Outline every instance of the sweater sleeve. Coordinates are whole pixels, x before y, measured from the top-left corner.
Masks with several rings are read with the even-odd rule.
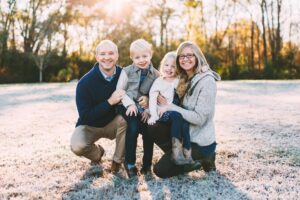
[[[89,90],[82,84],[78,84],[76,90],[76,104],[80,118],[85,122],[88,121],[95,121],[104,117],[109,112],[112,107],[108,102],[107,100],[100,102],[98,105],[94,106],[93,105],[91,101],[91,95]]]
[[[215,81],[212,77],[208,76],[198,83],[196,87],[201,87],[203,84],[203,88],[197,93],[199,94],[193,94],[193,96],[196,95],[196,102],[195,109],[193,110],[188,110],[178,106],[174,104],[172,104],[168,106],[168,110],[176,111],[182,114],[183,118],[190,123],[195,125],[202,126],[206,123],[206,121],[212,117],[214,112],[215,107],[216,89],[216,85]],[[188,101],[187,104],[189,103]]]
[[[156,119],[160,118],[158,117],[157,108],[157,99],[159,92],[159,88],[160,78],[159,78],[155,80],[150,90],[149,95],[149,108],[150,114],[152,118]]]
[[[118,82],[116,88],[117,89],[122,89],[126,91],[127,88],[128,78],[126,73],[123,69],[118,80]],[[123,105],[125,106],[123,107],[128,107],[128,106],[136,103],[125,93],[125,94],[122,99],[122,101],[121,99]]]

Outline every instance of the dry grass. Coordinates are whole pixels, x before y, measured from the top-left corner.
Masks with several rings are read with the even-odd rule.
[[[62,84],[48,84],[0,85],[0,199],[170,199],[300,199],[300,191],[300,86],[299,81],[254,81],[250,82],[234,81],[218,83],[218,93],[216,114],[215,118],[217,137],[217,172],[206,174],[202,171],[197,171],[184,175],[168,179],[160,179],[154,175],[137,177],[136,179],[128,180],[124,178],[124,170],[117,175],[113,175],[108,172],[113,152],[114,141],[103,139],[98,142],[104,146],[106,152],[102,168],[90,166],[89,162],[72,154],[69,148],[69,142],[77,116],[74,99],[74,92],[76,83]],[[140,168],[142,154],[141,139],[139,137],[138,156],[137,164]],[[163,152],[155,148],[154,163],[158,160]]]

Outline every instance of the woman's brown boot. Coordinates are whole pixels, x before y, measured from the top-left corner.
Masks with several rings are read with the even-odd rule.
[[[191,148],[189,149],[183,148],[183,153],[187,163],[185,164],[194,164],[195,162],[192,158]]]
[[[180,140],[174,137],[172,137],[172,158],[175,164],[178,165],[182,165],[187,164],[186,160],[183,154],[182,144],[181,144]]]

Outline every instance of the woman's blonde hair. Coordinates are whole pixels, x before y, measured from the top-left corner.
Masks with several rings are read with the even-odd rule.
[[[164,66],[166,61],[168,60],[166,59],[173,59],[174,61],[175,67],[176,65],[176,59],[177,55],[175,51],[171,51],[173,52],[169,52],[166,54],[165,55],[161,61],[160,64],[159,70],[162,76],[164,77],[163,66]],[[176,70],[177,72],[177,68],[176,66]]]
[[[204,55],[203,54],[200,48],[194,43],[190,41],[186,41],[182,43],[181,43],[177,49],[177,54],[176,61],[177,71],[179,75],[180,81],[179,79],[179,83],[176,89],[176,91],[179,97],[182,99],[185,94],[189,84],[190,80],[193,76],[191,77],[189,77],[185,70],[180,67],[179,59],[180,55],[185,48],[190,48],[193,52],[196,58],[196,62],[194,68],[194,75],[197,73],[201,73],[208,70],[209,68],[209,66]]]

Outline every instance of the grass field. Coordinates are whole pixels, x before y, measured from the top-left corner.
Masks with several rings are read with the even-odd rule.
[[[58,84],[28,84],[0,85],[0,199],[187,199],[300,199],[300,81],[223,81],[218,83],[218,89],[215,119],[217,138],[217,172],[206,174],[202,170],[168,179],[160,179],[153,174],[145,177],[140,175],[135,179],[127,180],[123,171],[116,175],[112,175],[108,172],[114,147],[114,141],[103,139],[98,141],[106,150],[102,167],[91,167],[89,161],[83,158],[77,157],[70,151],[69,142],[77,118],[77,114],[74,98],[76,83]],[[142,153],[141,139],[140,137],[137,152],[137,164],[140,168]],[[158,160],[163,153],[155,146],[154,163]]]

